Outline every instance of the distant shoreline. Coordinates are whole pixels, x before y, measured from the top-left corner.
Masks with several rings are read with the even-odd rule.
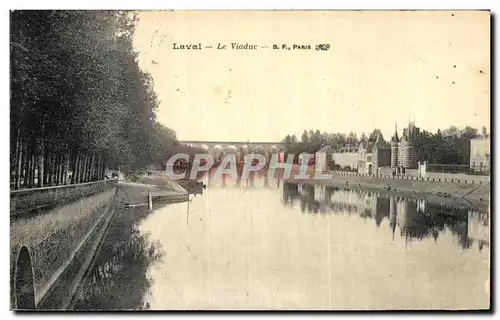
[[[472,210],[486,212],[490,212],[490,184],[450,183],[438,182],[431,182],[423,180],[389,179],[365,176],[346,175],[344,176],[335,176],[331,179],[325,180],[300,180],[288,179],[284,182],[299,183],[308,183],[321,184],[333,186],[346,190],[357,190],[377,192],[389,195],[395,195],[416,198],[454,207],[466,208]]]

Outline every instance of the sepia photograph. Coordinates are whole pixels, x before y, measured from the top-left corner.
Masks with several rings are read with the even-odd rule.
[[[487,10],[406,11],[332,10],[181,11],[173,10],[13,10],[9,11],[10,60],[10,309],[14,311],[175,311],[180,310],[269,311],[328,311],[491,310],[491,181],[492,13]]]

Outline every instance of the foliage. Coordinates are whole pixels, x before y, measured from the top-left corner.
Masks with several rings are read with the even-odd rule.
[[[470,139],[475,138],[479,136],[478,130],[469,126],[459,130],[456,126],[452,126],[444,130],[439,130],[434,134],[424,130],[418,135],[414,145],[417,161],[426,161],[432,164],[447,164],[468,165],[470,160]],[[290,135],[287,135],[283,141],[288,152],[296,154],[298,150],[307,150],[306,144],[321,145],[329,145],[334,149],[338,149],[347,145],[355,145],[362,141],[370,141],[374,142],[378,139],[381,146],[386,148],[390,147],[390,143],[384,139],[380,129],[375,129],[367,135],[364,132],[359,140],[356,134],[352,132],[348,134],[338,133],[331,133],[309,130],[304,130],[302,137],[302,142],[293,143]],[[481,135],[486,136],[487,132],[485,126],[481,130]]]
[[[156,123],[155,114],[158,103],[151,76],[140,69],[132,43],[136,18],[134,14],[115,11],[12,11],[11,16],[11,72],[10,76],[11,92],[11,154],[11,180],[13,188],[84,182],[102,179],[106,167],[116,168],[121,165],[144,167],[163,149],[171,145],[175,139],[175,132]]]
[[[417,161],[426,161],[432,164],[445,164],[468,165],[470,160],[470,139],[478,137],[478,130],[470,127],[466,127],[461,130],[454,126],[444,130],[439,130],[434,134],[424,130],[415,143],[415,148]]]

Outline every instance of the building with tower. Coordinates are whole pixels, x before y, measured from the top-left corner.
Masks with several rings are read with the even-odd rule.
[[[397,131],[397,125],[396,123],[395,132],[390,142],[391,148],[391,168],[394,168],[399,166],[399,157],[398,159],[399,153],[399,143],[400,143]]]
[[[396,124],[395,132],[391,140],[391,168],[395,168],[399,167],[409,169],[417,168],[417,162],[415,150],[415,143],[420,135],[420,129],[415,126],[415,122],[409,122],[408,128],[404,128],[401,138],[399,138]]]
[[[358,173],[362,174],[373,175],[379,175],[381,168],[390,166],[390,150],[383,141],[380,140],[380,132],[375,141],[361,141],[358,148],[358,166],[357,164]]]

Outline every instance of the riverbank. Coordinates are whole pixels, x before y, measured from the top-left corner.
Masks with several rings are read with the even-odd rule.
[[[150,285],[149,281],[145,276],[148,266],[160,257],[159,248],[149,243],[147,237],[137,233],[136,224],[146,218],[151,212],[148,206],[148,193],[152,195],[153,210],[158,210],[167,204],[186,202],[189,198],[189,193],[176,182],[166,177],[148,177],[141,178],[138,182],[124,181],[119,181],[113,206],[113,213],[106,223],[104,230],[100,235],[99,245],[95,245],[94,254],[84,276],[78,286],[78,293],[67,306],[68,309],[85,310],[112,309],[124,309],[124,303],[136,309],[148,309],[142,303],[141,297]],[[133,263],[138,264],[133,268],[129,268]]]
[[[147,189],[138,188],[136,184],[125,181],[119,181],[116,197],[116,209],[112,220],[100,243],[99,247],[80,287],[78,293],[68,307],[69,310],[113,310],[132,309],[136,310],[148,309],[141,300],[151,284],[146,275],[149,267],[161,257],[161,248],[156,244],[150,243],[147,235],[140,234],[137,229],[137,225],[152,213],[147,206],[135,206],[129,207],[124,204],[135,202],[146,202]],[[157,204],[154,209],[161,208]]]
[[[332,179],[324,180],[315,180],[314,183],[328,184],[346,190],[361,190],[384,193],[406,197],[411,197],[434,202],[453,207],[467,208],[474,210],[485,212],[489,212],[490,208],[490,184],[453,183],[449,182],[435,182],[422,180],[391,179],[366,176],[346,175],[335,175]],[[307,182],[304,180],[295,180],[295,182]]]
[[[187,201],[189,197],[189,192],[180,185],[180,184],[164,175],[154,175],[150,176],[142,176],[137,182],[127,181],[119,181],[119,186],[123,187],[125,193],[123,197],[124,201],[127,205],[134,205],[147,202],[148,200],[148,196],[151,195],[153,202],[158,201],[164,202],[181,201]]]

